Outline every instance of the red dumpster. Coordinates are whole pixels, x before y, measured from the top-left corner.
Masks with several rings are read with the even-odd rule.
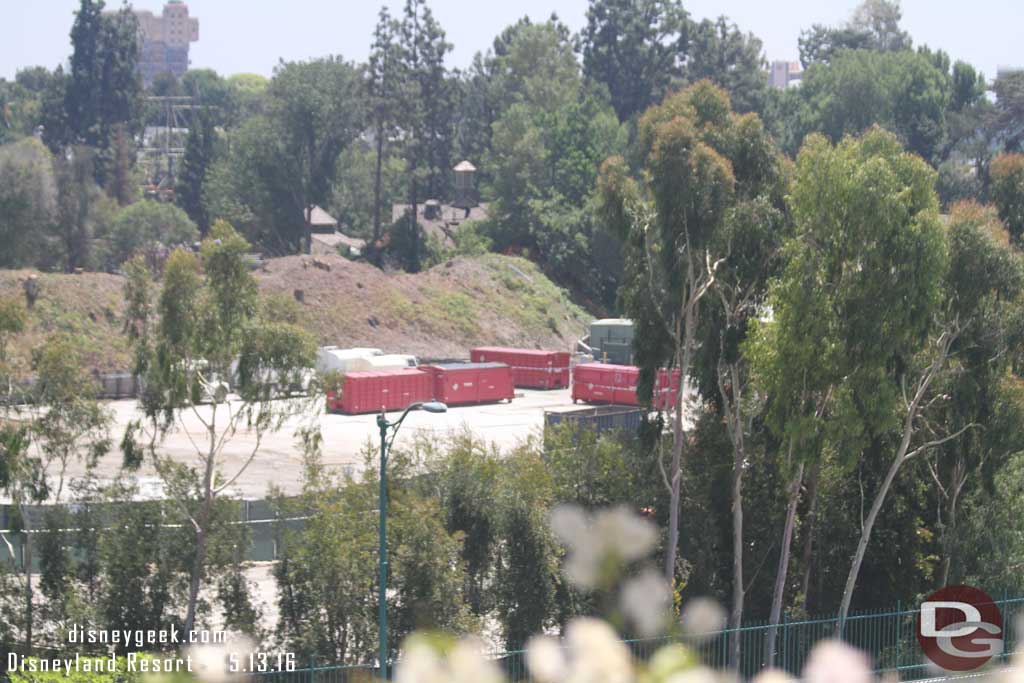
[[[639,405],[636,392],[639,375],[639,367],[596,363],[578,364],[573,369],[572,398],[574,402],[579,401],[597,404]],[[659,373],[655,385],[652,398],[652,404],[654,408],[663,410],[675,405],[675,398],[678,392],[680,375],[679,370],[673,370],[671,374],[663,368]]]
[[[431,375],[433,380],[433,398],[449,405],[464,405],[496,402],[502,400],[510,401],[515,397],[511,370],[508,365],[501,363],[452,363],[420,366],[424,372]]]
[[[507,364],[512,369],[512,379],[514,386],[525,388],[550,389],[569,387],[570,381],[570,354],[566,352],[500,347],[479,347],[471,350],[471,361],[475,363],[496,362]]]
[[[417,369],[371,371],[347,373],[344,377],[340,398],[334,390],[327,393],[327,408],[329,412],[341,412],[347,414],[362,414],[379,412],[382,408],[387,412],[403,410],[411,404],[418,401],[430,401],[433,397],[432,376]]]

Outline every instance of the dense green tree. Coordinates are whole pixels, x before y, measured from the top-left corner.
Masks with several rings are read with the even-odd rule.
[[[497,584],[497,609],[503,628],[502,637],[507,650],[521,649],[529,637],[552,626],[557,615],[558,568],[556,543],[548,526],[548,515],[554,501],[550,474],[536,452],[524,446],[507,456],[496,493],[498,521],[502,541],[498,551]]]
[[[895,137],[875,128],[860,139],[848,138],[834,148],[821,136],[812,137],[801,152],[791,201],[797,232],[787,248],[787,265],[770,296],[775,321],[758,325],[751,350],[759,376],[770,398],[768,422],[783,442],[783,449],[798,465],[789,497],[794,510],[804,464],[819,459],[825,441],[846,459],[880,450],[890,464],[865,518],[840,605],[840,622],[845,618],[872,530],[899,468],[934,445],[920,418],[937,378],[946,368],[956,324],[941,317],[941,287],[946,265],[946,250],[937,212],[933,172],[924,162],[904,152]],[[787,531],[795,514],[787,513]]]
[[[308,250],[310,235],[310,212],[313,206],[325,204],[336,172],[338,156],[360,133],[365,123],[365,101],[362,69],[337,57],[311,61],[283,63],[277,67],[268,91],[271,122],[274,127],[274,138],[262,141],[276,157],[280,170],[267,184],[281,183],[272,190],[284,193],[288,200],[286,208],[292,219],[280,228],[284,239],[294,251],[300,245]]]
[[[47,239],[47,230],[56,215],[58,198],[58,186],[54,176],[52,157],[43,145],[35,139],[28,139],[0,147],[0,242],[5,246],[0,253],[0,265],[7,268],[20,267],[35,263]]]
[[[936,584],[947,585],[962,562],[955,563],[954,550],[958,533],[962,500],[976,487],[991,488],[992,473],[1002,468],[1010,454],[1024,450],[1019,426],[1023,418],[1018,382],[1010,373],[1016,355],[1014,350],[1021,333],[1021,295],[1024,290],[1024,263],[992,208],[966,202],[952,206],[948,228],[949,264],[945,287],[948,305],[962,328],[950,351],[958,361],[943,379],[942,391],[950,398],[927,413],[927,419],[953,433],[972,425],[978,425],[941,445],[929,466],[934,476],[938,493],[936,525],[943,556]]]
[[[1003,154],[993,159],[990,169],[992,184],[992,198],[1002,220],[1014,241],[1019,245],[1024,237],[1024,154]]]
[[[212,222],[203,199],[208,176],[218,152],[218,134],[216,130],[214,115],[205,109],[194,116],[185,145],[185,150],[180,174],[175,183],[176,202],[188,215],[198,228],[201,236],[206,236]]]
[[[109,231],[110,251],[109,258],[111,267],[117,268],[137,254],[148,256],[152,261],[157,249],[164,249],[168,251],[181,245],[190,245],[200,237],[196,226],[180,208],[170,204],[149,200],[143,200],[120,210],[114,218]]]
[[[451,112],[456,110],[457,85],[445,67],[445,57],[453,48],[424,0],[407,0],[398,31],[400,88],[403,105],[399,124],[404,133],[403,150],[409,181],[407,193],[411,216],[418,216],[417,209],[422,199],[442,199],[447,196],[451,182],[451,159],[455,128]],[[407,271],[418,272],[421,266],[421,238],[417,220],[407,220],[410,250],[406,262]]]
[[[373,172],[372,238],[375,244],[382,237],[382,213],[390,206],[390,202],[384,202],[384,168],[392,140],[398,136],[398,123],[401,118],[402,108],[401,96],[402,92],[401,52],[398,40],[400,28],[399,22],[391,17],[386,7],[382,7],[375,30],[368,68],[368,93],[371,100],[370,113],[375,135],[375,160]]]
[[[724,242],[717,240],[736,201],[757,195],[759,189],[767,186],[774,162],[744,165],[744,155],[757,151],[751,158],[758,159],[765,151],[760,124],[751,127],[747,120],[732,113],[728,96],[705,80],[669,98],[646,113],[640,123],[640,140],[644,154],[643,182],[632,179],[622,157],[606,160],[600,182],[603,217],[609,226],[621,234],[628,244],[626,276],[620,296],[638,331],[635,353],[641,370],[639,394],[649,402],[658,368],[667,366],[677,368],[688,384],[692,358],[697,346],[699,312],[726,255],[716,250]],[[682,474],[687,440],[680,411],[676,411],[672,424],[670,462],[662,466],[670,500],[668,537],[665,553],[665,575],[674,585],[677,580],[677,557]]]
[[[682,76],[685,58],[690,52],[689,43],[691,24],[687,13],[678,0],[592,0],[587,11],[587,24],[580,34],[584,75],[606,85],[611,96],[611,103],[621,121],[628,120],[659,100],[668,90],[671,83]]]
[[[801,62],[805,68],[816,62],[830,62],[841,50],[903,51],[912,48],[912,41],[908,33],[900,28],[901,12],[898,0],[863,0],[854,11],[846,24],[836,28],[815,24],[811,29],[801,32],[799,40]]]
[[[716,21],[704,20],[690,29],[689,58],[687,62],[687,75],[691,83],[706,78],[727,91],[737,112],[765,112],[768,84],[764,72],[766,67],[761,40],[751,33],[744,34],[724,17],[719,17]]]
[[[78,268],[90,267],[92,260],[96,225],[102,192],[94,182],[96,162],[96,155],[94,149],[84,146],[74,146],[65,156],[54,156],[55,176],[58,196],[56,214],[52,227],[52,235],[56,248],[51,256],[65,272],[73,272]]]
[[[827,64],[813,64],[805,71],[801,86],[784,94],[786,113],[783,124],[782,137],[788,150],[795,153],[808,133],[820,132],[837,142],[847,135],[861,133],[876,123],[894,132],[909,149],[929,161],[936,161],[944,145],[947,127],[946,114],[950,101],[950,75],[938,66],[933,54],[923,51],[882,52],[869,50],[842,51]]]
[[[132,11],[127,5],[114,12],[104,13],[104,0],[82,0],[71,31],[72,53],[64,100],[64,109],[69,135],[67,142],[84,145],[100,150],[99,163],[95,164],[93,171],[99,185],[106,187],[114,163],[110,148],[117,126],[126,126],[131,133],[137,129],[140,110],[141,83],[136,70],[139,52],[138,23]]]
[[[126,466],[135,467],[148,460],[174,495],[188,502],[187,516],[192,533],[188,596],[183,628],[190,631],[196,622],[201,587],[217,546],[210,542],[218,530],[217,504],[259,453],[263,435],[281,429],[286,418],[305,409],[305,401],[273,401],[301,383],[301,373],[313,364],[314,346],[307,334],[291,325],[260,320],[257,316],[256,284],[244,259],[250,245],[227,224],[216,223],[203,244],[200,257],[179,249],[167,259],[157,311],[159,319],[148,336],[135,339],[139,361],[136,371],[145,378],[146,391],[140,403],[140,417],[129,425],[122,443]],[[206,435],[196,441],[195,459],[185,464],[162,453],[162,439],[187,413],[198,415]],[[232,473],[223,472],[222,445],[244,427],[255,442],[249,458]],[[226,380],[235,375],[238,399],[228,400]],[[126,299],[137,300],[136,294],[128,290]]]

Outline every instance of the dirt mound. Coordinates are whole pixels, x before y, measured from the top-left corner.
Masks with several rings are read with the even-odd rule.
[[[298,322],[310,331],[321,345],[380,347],[388,352],[412,353],[424,358],[468,358],[468,349],[477,345],[501,345],[569,350],[591,318],[527,260],[489,254],[483,257],[457,258],[420,274],[390,273],[336,256],[315,257],[330,270],[315,267],[311,256],[297,256],[269,259],[255,274],[262,292],[292,297],[295,290],[304,291]],[[79,336],[85,361],[97,372],[121,372],[131,368],[131,353],[123,329],[123,277],[104,273],[52,274],[29,270],[0,270],[0,297],[23,297],[22,282],[33,273],[39,278],[39,296],[30,313],[27,331],[13,340],[10,352],[19,375],[29,374],[31,350],[55,331]]]
[[[41,273],[31,270],[0,270],[0,298],[14,297],[24,300],[23,281],[31,275],[36,275],[39,285],[38,296],[31,310],[26,331],[14,339],[10,351],[16,373],[23,375],[30,371],[31,349],[41,344],[47,336],[56,333],[75,334],[80,341],[84,361],[98,372],[123,371],[131,366],[131,356],[127,341],[123,333],[123,277],[102,273],[64,274]]]
[[[270,259],[257,275],[261,289],[292,296],[295,290],[303,291],[301,324],[314,334],[321,345],[382,347],[386,352],[412,353],[425,358],[468,357],[468,349],[477,345],[508,345],[569,350],[583,333],[590,316],[568,299],[567,295],[526,259],[493,255],[470,258],[456,258],[420,274],[386,273],[368,265],[349,261],[339,256],[320,256],[316,260],[330,269],[315,266],[313,257],[299,256]]]

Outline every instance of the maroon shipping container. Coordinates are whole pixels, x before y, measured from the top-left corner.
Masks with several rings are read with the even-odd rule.
[[[578,364],[573,369],[572,398],[574,402],[579,401],[597,404],[639,405],[636,392],[639,375],[639,367],[596,363]],[[678,370],[673,370],[671,374],[663,368],[659,373],[655,386],[652,399],[653,407],[663,410],[674,405],[679,386],[680,374]]]
[[[512,369],[512,380],[515,387],[546,389],[567,388],[570,383],[570,354],[565,352],[497,347],[479,347],[471,350],[471,361],[475,363],[494,362],[504,363]]]
[[[403,410],[411,404],[420,401],[430,401],[433,397],[433,384],[431,375],[416,369],[356,372],[345,374],[340,399],[334,391],[327,394],[327,412],[341,412],[347,414],[362,414],[379,412],[382,408],[388,412]]]
[[[421,366],[424,372],[431,375],[433,380],[433,398],[450,406],[489,403],[505,400],[511,401],[514,397],[514,391],[511,368],[503,363],[453,363]]]

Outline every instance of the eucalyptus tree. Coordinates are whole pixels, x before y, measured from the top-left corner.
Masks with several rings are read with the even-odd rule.
[[[770,397],[767,422],[783,444],[784,457],[792,472],[771,621],[777,624],[805,466],[815,467],[827,445],[850,465],[867,447],[885,444],[893,449],[891,464],[865,517],[840,608],[840,622],[844,620],[871,532],[899,468],[952,435],[920,438],[925,430],[920,414],[934,397],[929,392],[946,367],[951,346],[958,333],[958,322],[946,316],[941,302],[948,257],[934,190],[934,172],[920,158],[905,152],[893,134],[874,128],[860,138],[847,138],[834,147],[822,136],[810,136],[799,156],[790,202],[796,233],[785,245],[785,269],[770,291],[771,321],[759,321],[748,347],[760,385]],[[773,661],[775,628],[767,634],[767,661]]]
[[[140,416],[129,424],[122,445],[126,467],[137,467],[145,460],[150,462],[193,529],[195,550],[191,563],[185,631],[194,627],[201,584],[206,572],[211,535],[216,531],[218,501],[230,495],[230,490],[260,453],[264,436],[284,428],[287,418],[307,412],[307,401],[282,399],[303,383],[304,371],[313,365],[315,346],[308,334],[291,324],[261,320],[257,313],[257,286],[244,257],[250,246],[226,222],[215,223],[198,256],[180,249],[172,253],[166,263],[154,323],[144,319],[152,311],[142,300],[148,295],[133,290],[148,286],[138,274],[129,280],[125,298],[133,303],[132,312],[141,318],[132,322],[138,374],[143,377],[146,389],[140,401]],[[184,462],[162,451],[162,439],[177,426],[187,431],[186,416],[198,423],[204,437],[193,439],[194,457]],[[238,435],[252,447],[240,463],[231,464],[223,453],[227,444]],[[237,398],[229,398],[227,381],[235,374]]]
[[[965,201],[952,207],[948,228],[950,261],[945,287],[946,305],[960,322],[961,332],[950,350],[957,360],[943,379],[941,391],[950,397],[925,410],[925,418],[954,432],[968,425],[978,425],[937,448],[937,456],[926,461],[938,493],[937,524],[942,555],[938,580],[939,585],[948,585],[951,578],[959,579],[955,555],[962,503],[974,490],[992,490],[994,473],[1003,468],[1011,455],[1024,449],[1024,442],[1019,427],[1024,417],[1024,395],[1013,369],[1022,333],[1022,294],[1024,290],[1024,262],[992,208]]]
[[[680,370],[682,377],[672,424],[672,448],[667,469],[659,453],[658,461],[670,499],[665,566],[666,579],[675,583],[679,529],[681,481],[688,437],[684,431],[684,399],[700,334],[704,300],[715,285],[720,270],[729,262],[733,245],[726,232],[743,230],[744,209],[737,206],[772,192],[779,170],[779,158],[758,120],[733,114],[728,95],[705,80],[672,96],[646,112],[639,122],[639,139],[643,152],[642,181],[631,177],[624,159],[615,156],[605,162],[599,183],[604,221],[628,242],[626,278],[620,296],[637,329],[635,352],[641,371],[639,392],[649,401],[658,367],[669,366]],[[764,230],[764,217],[748,212],[754,226]]]

